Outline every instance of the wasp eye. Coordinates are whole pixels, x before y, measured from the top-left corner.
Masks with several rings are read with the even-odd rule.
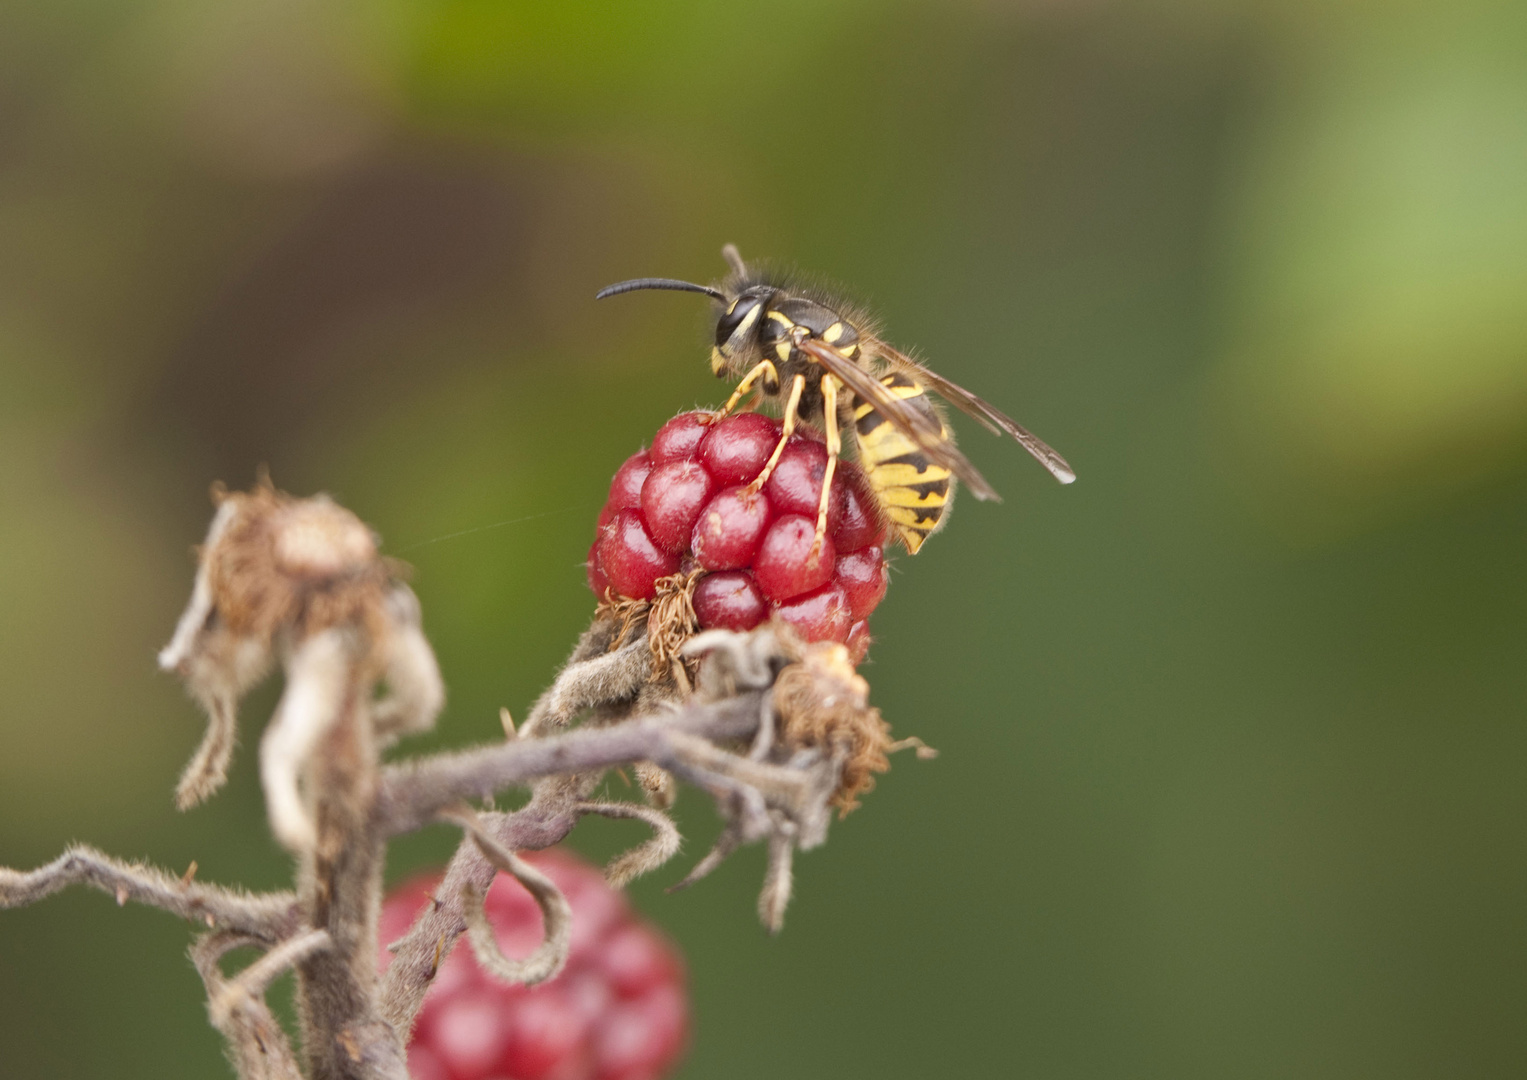
[[[716,329],[715,342],[718,346],[725,345],[742,324],[754,313],[760,301],[758,297],[741,297],[733,301],[718,321]]]

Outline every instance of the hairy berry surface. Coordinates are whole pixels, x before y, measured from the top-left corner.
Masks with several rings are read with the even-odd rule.
[[[889,579],[883,549],[887,531],[862,472],[853,463],[840,460],[829,494],[826,536],[817,545],[815,530],[828,452],[814,431],[798,429],[788,442],[771,476],[758,492],[747,490],[764,468],[782,433],[780,421],[755,413],[741,413],[711,425],[704,411],[675,416],[654,435],[651,448],[631,456],[615,474],[587,563],[589,584],[598,598],[653,599],[660,579],[695,566],[702,571],[692,599],[700,627],[748,630],[777,613],[810,640],[846,642],[857,662],[869,647],[868,616],[884,596]]]
[[[506,986],[480,971],[467,941],[461,940],[443,964],[427,996],[409,1050],[410,1074],[417,1080],[654,1080],[669,1073],[683,1050],[689,1021],[683,964],[671,943],[629,909],[623,896],[608,887],[599,870],[564,852],[554,850],[522,856],[553,879],[567,897],[572,910],[572,939],[568,965],[555,979],[536,987]],[[542,915],[530,894],[508,875],[500,874],[488,894],[485,907],[503,952],[512,959],[527,956],[542,941]],[[388,897],[380,917],[383,943],[402,935],[439,886],[439,875],[428,875],[405,882]]]

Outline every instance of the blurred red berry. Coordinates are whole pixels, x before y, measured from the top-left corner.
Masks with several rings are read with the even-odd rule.
[[[778,605],[776,609],[782,618],[794,625],[807,640],[845,642],[853,622],[848,598],[843,587],[834,581],[815,590]]]
[[[554,850],[524,856],[561,887],[571,905],[573,939],[567,967],[554,980],[536,987],[507,986],[482,973],[464,939],[448,956],[427,996],[407,1055],[414,1080],[657,1080],[672,1070],[683,1049],[689,1024],[684,967],[674,947],[657,930],[630,910],[623,896],[607,887],[600,872],[570,854]],[[541,913],[525,888],[501,873],[488,893],[485,906],[503,952],[514,959],[527,955],[541,942]],[[431,874],[404,883],[386,900],[379,923],[384,944],[400,937],[431,898],[440,878]],[[391,960],[383,950],[382,967]]]
[[[863,661],[868,651],[872,640],[870,636],[867,621],[861,619],[851,626],[845,643],[849,651],[852,661],[856,665]]]
[[[834,538],[837,549],[840,554],[869,546],[883,546],[887,533],[886,525],[876,509],[863,475],[857,468],[844,475],[844,495],[842,517]]]
[[[711,424],[709,413],[692,411],[673,418],[655,434],[651,448],[630,457],[615,474],[587,566],[590,587],[602,601],[607,591],[633,599],[653,599],[658,579],[695,566],[704,572],[695,586],[693,603],[700,627],[748,630],[776,613],[809,639],[847,642],[857,664],[870,642],[866,618],[884,596],[888,580],[883,545],[887,530],[864,476],[854,463],[840,460],[829,492],[826,534],[818,545],[815,531],[827,461],[826,447],[814,431],[799,430],[787,443],[762,490],[748,491],[774,452],[783,428],[778,420],[747,412]]]

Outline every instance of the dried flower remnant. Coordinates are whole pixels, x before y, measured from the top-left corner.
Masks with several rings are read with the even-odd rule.
[[[420,628],[417,600],[399,577],[400,566],[379,556],[374,535],[359,519],[324,496],[296,500],[263,481],[249,494],[216,494],[220,506],[202,549],[193,595],[170,644],[159,654],[160,667],[178,673],[209,714],[208,735],[182,777],[176,799],[184,810],[221,787],[234,749],[237,700],[278,661],[285,667],[289,684],[261,746],[262,775],[274,832],[294,852],[309,849],[315,841],[314,810],[300,793],[322,741],[386,744],[401,735],[429,729],[444,700],[435,658]],[[356,722],[348,740],[332,730],[348,711]],[[372,689],[384,679],[389,696],[374,703]],[[366,754],[367,748],[351,744],[351,751]]]
[[[868,705],[869,685],[854,669],[846,648],[834,643],[797,643],[799,660],[782,669],[774,688],[775,705],[780,718],[779,741],[786,750],[815,749],[831,754],[843,760],[840,783],[831,800],[844,816],[859,805],[858,797],[874,788],[874,774],[889,770],[888,753],[915,746],[921,759],[934,757],[937,753],[914,738],[900,741],[891,740],[890,727],[877,708]]]

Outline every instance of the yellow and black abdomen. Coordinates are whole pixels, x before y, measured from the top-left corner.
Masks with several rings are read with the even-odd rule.
[[[910,553],[916,553],[927,536],[938,529],[952,497],[953,478],[949,470],[932,462],[911,438],[902,433],[869,403],[860,401],[854,411],[859,461],[890,525]],[[879,379],[891,394],[903,400],[912,409],[927,416],[948,438],[948,432],[921,385],[906,373],[894,371]]]

